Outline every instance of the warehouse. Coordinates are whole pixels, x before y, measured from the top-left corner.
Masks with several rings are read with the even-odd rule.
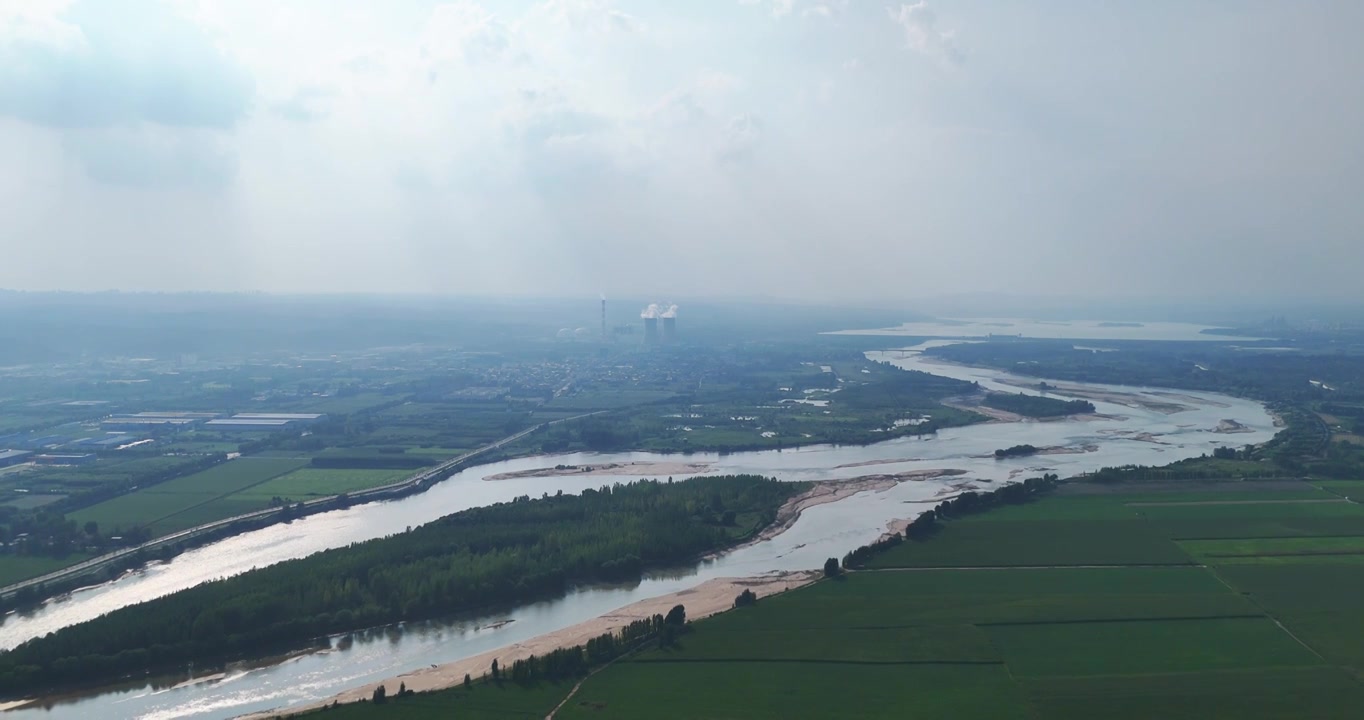
[[[16,465],[27,461],[31,453],[29,452],[17,450],[0,450],[0,468]]]

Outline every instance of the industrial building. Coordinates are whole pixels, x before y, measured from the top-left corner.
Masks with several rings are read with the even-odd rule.
[[[177,412],[143,412],[134,414],[118,414],[102,421],[101,425],[108,430],[119,430],[146,431],[156,429],[183,429],[200,423],[219,416],[215,413]]]
[[[646,345],[670,344],[677,341],[677,304],[651,304],[641,312],[641,317],[644,321],[645,334],[644,341]],[[660,320],[662,325],[662,331],[660,334]]]
[[[315,422],[326,417],[322,414],[292,413],[240,413],[228,418],[209,420],[204,426],[209,429],[233,431],[273,431],[285,429],[293,426]]]
[[[121,446],[132,443],[145,438],[145,435],[135,435],[124,433],[113,433],[104,437],[84,438],[69,445],[93,447],[99,449],[116,449]]]
[[[4,467],[8,467],[26,462],[32,453],[26,451],[14,450],[0,450],[0,468]]]

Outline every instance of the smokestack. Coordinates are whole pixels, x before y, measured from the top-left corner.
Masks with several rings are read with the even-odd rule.
[[[601,296],[601,338],[604,343],[608,340],[606,316],[606,299],[603,293]]]

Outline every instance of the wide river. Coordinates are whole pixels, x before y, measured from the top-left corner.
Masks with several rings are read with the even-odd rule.
[[[1261,443],[1275,435],[1273,420],[1260,404],[1226,396],[1155,389],[1075,384],[1112,401],[1094,401],[1103,419],[985,424],[943,431],[925,439],[904,438],[861,447],[818,446],[795,450],[688,456],[687,462],[709,462],[711,473],[759,473],[794,482],[931,469],[961,469],[968,475],[940,480],[902,483],[890,490],[865,493],[807,510],[790,529],[776,538],[694,566],[651,575],[633,586],[581,587],[561,598],[509,609],[492,616],[419,624],[332,639],[332,649],[262,666],[242,665],[220,675],[194,681],[189,667],[178,685],[143,683],[84,695],[46,700],[42,705],[8,712],[5,720],[88,718],[224,718],[321,700],[352,687],[493,650],[586,621],[633,602],[689,588],[711,578],[746,576],[780,570],[812,569],[882,535],[889,521],[913,516],[952,485],[1055,472],[1065,476],[1121,464],[1163,464],[1209,452],[1216,446]],[[6,648],[57,629],[213,579],[359,541],[389,535],[457,511],[507,500],[519,495],[577,491],[631,478],[594,476],[544,477],[486,481],[491,474],[564,465],[676,460],[680,458],[639,452],[526,458],[469,468],[417,496],[322,514],[226,539],[101,586],[87,589],[22,616],[11,616],[0,628],[0,647]],[[1037,382],[995,371],[934,363],[914,351],[887,351],[869,356],[905,368],[974,381],[989,389],[1018,392],[1018,382]],[[1057,446],[1089,451],[1003,460],[993,459],[994,449],[1025,443],[1040,447]],[[1231,435],[1213,432],[1223,420],[1235,420],[1245,430]],[[490,621],[514,620],[490,630]]]

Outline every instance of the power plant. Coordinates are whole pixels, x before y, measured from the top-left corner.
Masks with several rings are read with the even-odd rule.
[[[644,321],[646,345],[671,344],[677,341],[676,320],[678,307],[674,304],[661,305],[657,304],[651,304],[641,312],[641,317]],[[660,337],[660,319],[662,323],[662,331]]]

